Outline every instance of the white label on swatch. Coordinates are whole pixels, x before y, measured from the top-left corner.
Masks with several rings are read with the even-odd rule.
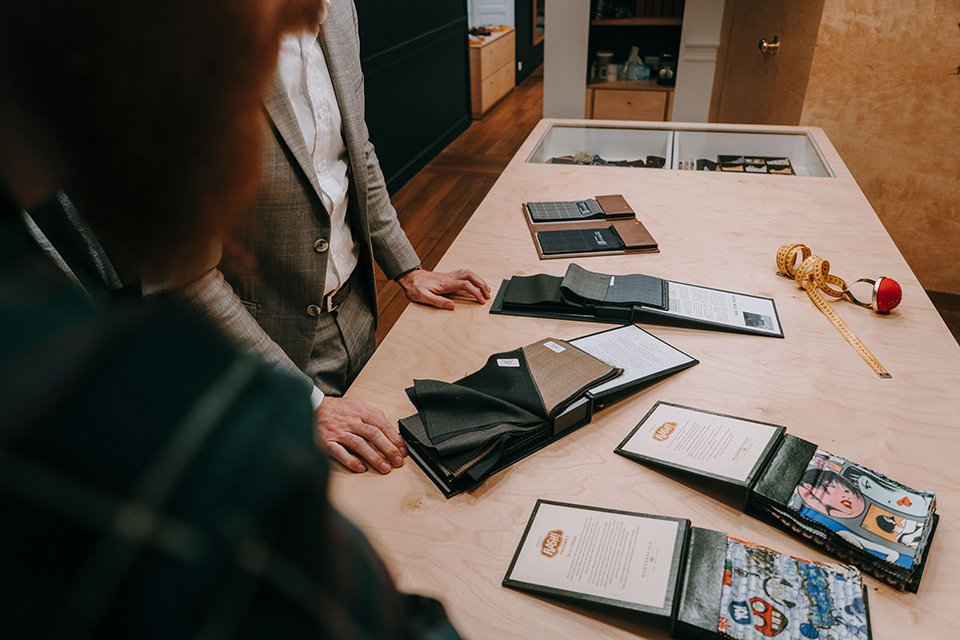
[[[520,367],[519,359],[497,359],[497,363],[499,367],[505,367],[516,368]]]
[[[565,348],[558,344],[552,341],[549,341],[542,344],[548,348],[557,353],[561,353],[561,352],[565,351]]]

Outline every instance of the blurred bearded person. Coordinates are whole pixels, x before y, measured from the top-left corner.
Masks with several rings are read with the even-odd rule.
[[[310,395],[300,382],[242,353],[163,296],[151,300],[115,299],[84,286],[75,266],[28,213],[65,191],[81,213],[80,229],[141,279],[145,289],[187,285],[217,264],[222,239],[257,189],[263,129],[260,100],[276,60],[281,34],[310,27],[323,18],[324,4],[305,0],[179,0],[158,4],[123,0],[35,0],[0,4],[0,380],[0,555],[0,623],[5,637],[418,637],[457,637],[436,601],[397,593],[385,568],[361,534],[330,507],[326,496],[327,460],[313,445]]]

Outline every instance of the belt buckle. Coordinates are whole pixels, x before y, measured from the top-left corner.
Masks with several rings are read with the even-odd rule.
[[[334,298],[339,289],[338,290],[330,293],[325,296],[323,300],[323,310],[327,313],[331,313],[337,309],[339,305],[334,304]]]

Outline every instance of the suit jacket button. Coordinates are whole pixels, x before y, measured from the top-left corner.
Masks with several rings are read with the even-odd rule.
[[[306,308],[307,314],[312,317],[316,317],[320,315],[322,309],[318,305],[312,304]]]
[[[319,253],[323,253],[327,251],[329,247],[329,242],[325,239],[317,239],[314,244],[315,251]]]

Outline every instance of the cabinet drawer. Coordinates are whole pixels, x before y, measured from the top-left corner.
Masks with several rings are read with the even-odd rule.
[[[482,80],[481,85],[480,113],[484,113],[515,86],[515,73],[512,65],[506,64],[490,76]]]
[[[661,121],[665,120],[668,93],[664,91],[599,90],[594,90],[594,100],[592,117],[596,119],[642,120]]]
[[[495,73],[499,72],[502,66],[509,63],[512,65],[515,57],[515,32],[511,32],[498,38],[480,49],[480,61],[481,77],[486,78]]]

